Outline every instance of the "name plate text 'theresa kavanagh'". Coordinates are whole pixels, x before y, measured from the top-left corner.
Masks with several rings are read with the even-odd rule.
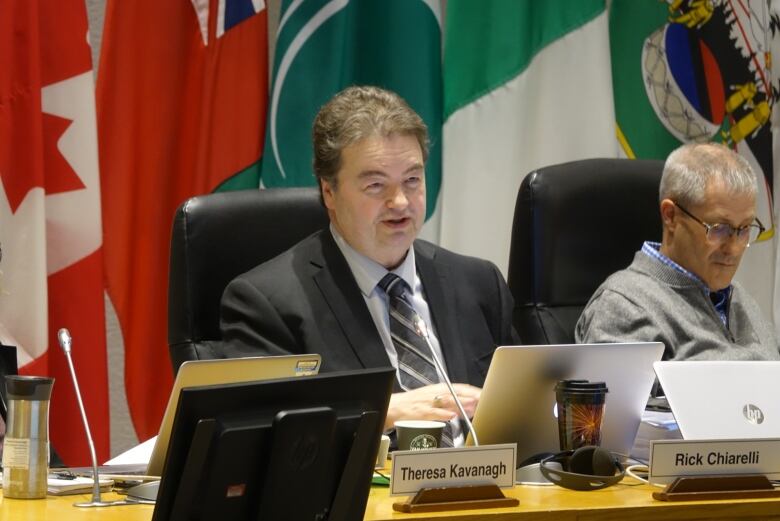
[[[511,488],[514,484],[516,457],[516,444],[501,444],[476,447],[469,447],[412,451],[398,451],[393,454],[392,471],[390,487],[390,495],[411,495],[423,488],[493,483],[503,488]]]

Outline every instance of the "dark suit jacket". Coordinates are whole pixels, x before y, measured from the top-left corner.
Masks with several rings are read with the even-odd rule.
[[[279,256],[234,279],[225,290],[221,305],[221,323],[224,355],[230,357],[314,353],[322,354],[322,371],[330,371],[391,366],[386,352],[359,288],[346,261],[328,229],[314,234]],[[493,263],[456,254],[418,239],[414,245],[416,263],[450,378],[454,381],[482,386],[495,346],[519,343],[511,323],[513,302],[503,277]]]

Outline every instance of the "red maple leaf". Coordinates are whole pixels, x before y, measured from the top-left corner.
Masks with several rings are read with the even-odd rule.
[[[46,194],[52,194],[84,189],[85,186],[79,177],[57,147],[59,139],[74,121],[45,113],[43,113],[43,139],[44,175],[45,181],[44,186]]]
[[[10,138],[4,145],[8,147],[0,152],[0,176],[11,210],[15,213],[29,191],[36,187],[43,186],[47,194],[60,193],[84,188],[82,181],[57,148],[57,142],[71,124],[72,120],[38,112],[42,117],[36,121],[34,110],[23,110],[33,108],[36,103],[18,103],[11,112],[10,122],[5,120]]]

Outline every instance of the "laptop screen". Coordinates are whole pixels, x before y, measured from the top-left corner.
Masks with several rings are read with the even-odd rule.
[[[654,364],[657,375],[684,439],[730,439],[773,438],[780,437],[780,406],[776,398],[780,392],[780,361],[667,361]]]
[[[284,378],[316,375],[320,370],[321,358],[319,354],[296,355],[189,361],[184,363],[180,367],[164,414],[159,433],[152,452],[147,470],[149,475],[161,475],[173,424],[173,420],[179,401],[179,395],[183,388]]]
[[[653,362],[661,359],[664,348],[660,342],[644,343],[517,346],[499,347],[494,354],[475,415],[473,424],[481,444],[506,443],[518,443],[518,463],[539,453],[559,452],[557,421],[555,414],[555,385],[559,380],[576,379],[605,382],[608,388],[602,427],[602,446],[617,453],[628,454],[631,449],[654,381]]]

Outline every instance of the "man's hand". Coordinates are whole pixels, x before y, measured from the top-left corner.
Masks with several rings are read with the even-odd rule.
[[[445,383],[439,383],[404,392],[392,393],[385,423],[384,430],[391,429],[397,420],[426,420],[449,421],[459,416],[458,408]],[[467,415],[473,417],[482,389],[466,384],[452,384]]]

